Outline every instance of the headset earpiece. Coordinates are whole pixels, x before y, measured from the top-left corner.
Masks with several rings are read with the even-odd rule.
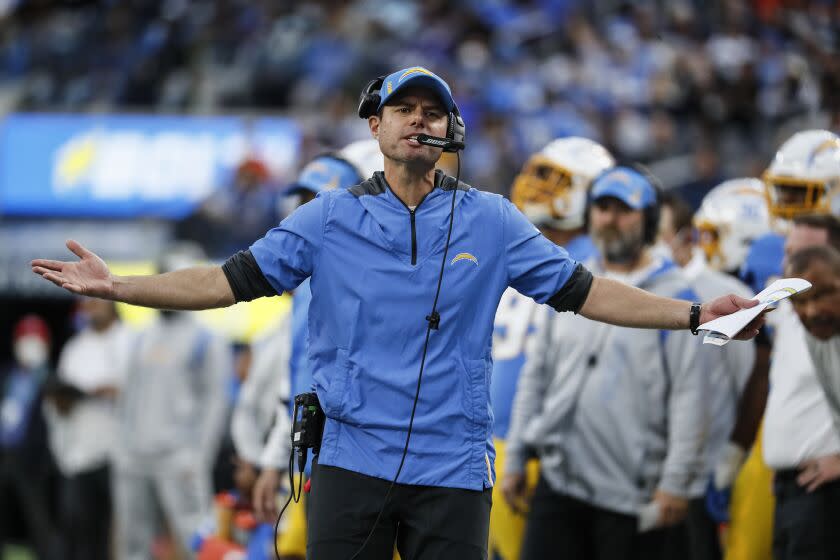
[[[456,142],[465,143],[465,124],[456,105],[451,113],[448,116],[447,138]],[[452,148],[443,150],[449,152],[456,152],[457,148]]]
[[[367,84],[360,95],[358,109],[358,116],[365,119],[377,114],[381,98],[379,93],[384,82],[385,76],[380,76]]]

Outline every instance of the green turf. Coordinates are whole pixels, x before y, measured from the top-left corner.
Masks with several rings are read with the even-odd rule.
[[[0,560],[35,560],[35,555],[26,547],[8,545],[4,548],[0,549]]]

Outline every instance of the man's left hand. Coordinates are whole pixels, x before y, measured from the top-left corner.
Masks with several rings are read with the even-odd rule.
[[[797,478],[797,482],[800,486],[805,487],[809,493],[814,491],[824,484],[835,480],[840,479],[840,454],[834,454],[803,462],[799,467],[800,473]]]
[[[743,298],[733,294],[722,296],[702,304],[701,308],[700,321],[700,325],[723,316],[729,315],[743,309],[751,308],[758,304],[758,300]],[[733,339],[740,340],[748,340],[756,336],[765,322],[765,315],[768,311],[763,311],[737,334]]]

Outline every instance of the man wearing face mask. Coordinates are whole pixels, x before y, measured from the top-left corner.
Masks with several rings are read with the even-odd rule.
[[[579,317],[554,315],[536,336],[519,381],[508,439],[504,492],[509,502],[517,503],[525,489],[520,480],[527,457],[534,452],[540,459],[541,475],[532,499],[521,557],[525,560],[544,558],[545,551],[562,550],[571,558],[658,558],[668,529],[685,520],[690,494],[703,477],[704,416],[708,365],[698,343],[689,333],[638,330],[593,322]],[[651,247],[656,236],[659,207],[658,195],[649,178],[633,169],[619,166],[602,174],[592,185],[588,212],[589,232],[601,255],[588,261],[587,266],[598,274],[665,296],[691,299],[693,295],[679,269],[671,261],[652,255]],[[640,528],[655,530],[638,535]]]
[[[33,547],[39,558],[47,560],[58,558],[59,550],[54,528],[50,520],[49,498],[46,492],[51,462],[47,445],[45,424],[41,412],[42,386],[48,375],[50,344],[50,334],[46,323],[37,315],[27,315],[18,322],[13,331],[15,364],[0,385],[0,505],[0,551],[7,539],[5,531],[12,523],[4,517],[13,513],[7,506],[16,497]]]
[[[211,471],[225,427],[226,413],[225,378],[234,370],[231,349],[225,340],[202,327],[186,312],[162,311],[159,318],[137,335],[126,370],[126,377],[120,399],[117,445],[114,462],[115,509],[119,558],[126,560],[148,559],[157,524],[157,510],[162,511],[182,552],[190,550],[192,538],[204,518],[211,510]],[[161,273],[169,273],[194,264],[204,258],[200,248],[190,243],[182,243],[168,249],[159,261],[158,267]]]

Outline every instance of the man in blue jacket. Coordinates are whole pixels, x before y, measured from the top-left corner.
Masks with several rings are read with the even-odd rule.
[[[308,555],[318,559],[348,559],[359,550],[373,526],[390,483],[400,464],[415,396],[430,312],[442,265],[444,272],[438,305],[440,328],[431,332],[407,456],[397,484],[363,553],[363,558],[390,558],[395,539],[402,555],[411,558],[485,558],[494,460],[489,389],[493,319],[501,295],[509,285],[539,302],[595,320],[633,327],[684,329],[755,304],[731,295],[700,305],[661,297],[592,274],[546,238],[506,199],[464,185],[434,168],[442,149],[418,143],[417,134],[446,137],[458,111],[446,82],[426,69],[415,66],[384,77],[377,92],[367,91],[365,96],[379,96],[367,123],[384,156],[384,170],[349,190],[328,190],[304,205],[245,251],[232,256],[225,264],[154,276],[114,276],[100,258],[72,240],[67,247],[81,258],[76,263],[35,259],[32,270],[71,292],[152,307],[182,309],[220,307],[293,289],[310,277],[309,352],[316,392],[327,419],[312,485]],[[452,195],[456,196],[452,235],[446,260],[443,264]],[[741,337],[754,337],[761,320],[745,329]]]

